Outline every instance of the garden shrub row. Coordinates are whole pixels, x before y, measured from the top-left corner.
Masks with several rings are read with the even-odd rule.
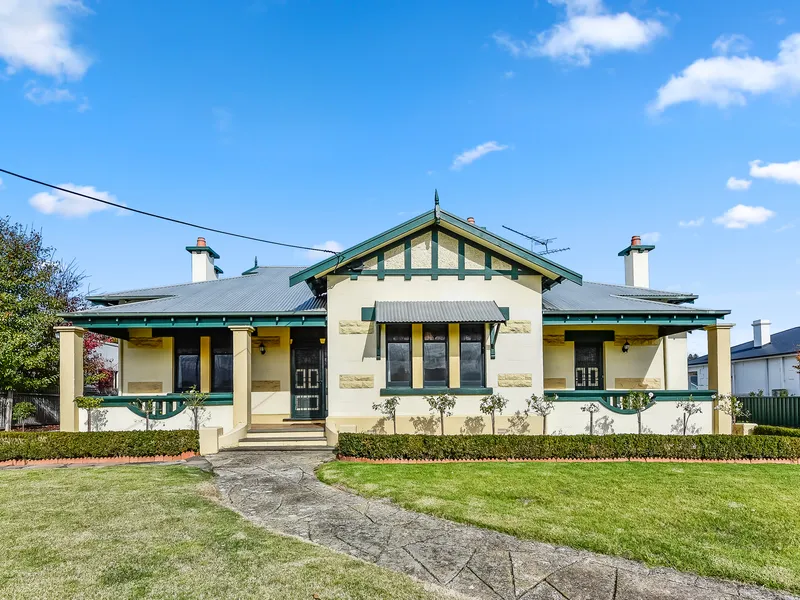
[[[340,456],[371,459],[443,460],[516,459],[620,459],[645,458],[725,460],[748,459],[800,459],[800,438],[775,436],[694,435],[690,436],[642,434],[630,434],[595,436],[586,435],[558,436],[492,435],[463,436],[387,435],[340,433],[338,449]]]
[[[781,436],[800,437],[800,429],[787,427],[764,425],[758,425],[752,430],[753,435],[772,436]]]
[[[198,432],[191,430],[169,430],[167,431],[138,431],[76,432],[46,432],[38,433],[4,432],[0,433],[0,462],[11,460],[31,460],[75,458],[134,457],[159,456],[176,456],[188,451],[199,452],[199,441]]]

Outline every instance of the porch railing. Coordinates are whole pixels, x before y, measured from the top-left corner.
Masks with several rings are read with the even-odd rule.
[[[635,410],[623,408],[624,399],[633,391],[643,391],[647,393],[653,392],[653,402],[688,400],[691,396],[693,401],[698,402],[712,401],[712,396],[717,392],[713,390],[546,390],[545,394],[549,396],[558,395],[558,402],[581,402],[585,403],[596,402],[614,412],[622,414],[635,414]]]
[[[180,414],[186,407],[186,402],[183,394],[168,394],[166,395],[104,396],[102,406],[106,408],[117,407],[125,407],[135,414],[144,418],[149,408],[149,419],[164,420]],[[224,406],[233,404],[233,393],[211,393],[203,406]]]
[[[750,414],[740,420],[766,425],[800,428],[800,396],[736,396],[742,402],[744,410]]]

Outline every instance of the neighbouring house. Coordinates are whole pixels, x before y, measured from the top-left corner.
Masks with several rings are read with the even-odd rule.
[[[91,298],[97,307],[64,316],[70,324],[60,328],[62,430],[85,429],[85,418],[72,404],[81,385],[80,339],[85,329],[120,338],[119,395],[104,398],[104,424],[109,429],[142,429],[145,402],[152,401],[158,427],[185,428],[191,423],[181,395],[194,386],[210,394],[203,425],[215,429],[220,446],[273,444],[272,434],[302,444],[290,433],[317,426],[319,444],[335,444],[339,432],[392,431],[392,426],[372,405],[388,397],[400,396],[396,426],[401,433],[438,433],[438,420],[432,417],[424,397],[447,392],[456,396],[456,405],[445,421],[445,433],[489,433],[489,418],[478,410],[481,399],[494,391],[510,401],[497,423],[501,433],[542,433],[542,417],[523,415],[530,395],[557,394],[554,411],[547,419],[548,433],[583,433],[589,430],[589,414],[581,410],[590,401],[600,407],[594,418],[596,433],[637,432],[637,416],[621,404],[631,390],[652,391],[654,400],[641,416],[645,430],[661,433],[679,433],[683,415],[676,403],[688,397],[687,331],[706,330],[711,350],[710,387],[730,394],[730,324],[720,322],[730,311],[697,308],[694,296],[650,289],[648,257],[654,246],[642,244],[637,235],[622,252],[626,285],[587,282],[576,272],[441,209],[437,195],[434,209],[308,267],[256,266],[235,277],[219,278],[218,255],[201,237],[190,247],[192,283],[106,294]],[[693,394],[704,410],[692,418],[693,432],[731,432],[725,415],[712,409],[712,391]],[[288,429],[295,421],[306,421],[304,427]]]
[[[732,394],[740,395],[762,392],[773,396],[785,393],[791,396],[800,396],[800,374],[796,369],[800,347],[800,327],[796,327],[773,334],[769,333],[771,324],[769,320],[760,319],[753,322],[753,340],[733,346],[731,350],[731,360],[732,364],[731,379]],[[688,360],[690,382],[699,389],[703,390],[709,388],[709,360],[707,355]]]

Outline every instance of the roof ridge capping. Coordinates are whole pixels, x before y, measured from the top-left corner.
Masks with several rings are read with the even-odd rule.
[[[489,244],[497,246],[506,252],[556,275],[558,282],[565,279],[582,286],[583,279],[580,274],[567,268],[483,228],[473,224],[436,206],[436,207],[334,255],[324,259],[290,276],[290,287],[302,282],[309,282],[360,256],[429,225],[443,223],[460,230]]]

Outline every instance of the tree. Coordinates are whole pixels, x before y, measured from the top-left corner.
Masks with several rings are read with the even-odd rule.
[[[200,416],[204,406],[209,397],[208,393],[201,392],[196,389],[196,386],[192,386],[190,390],[183,395],[185,406],[192,414],[193,429],[199,432],[200,424]]]
[[[502,414],[503,410],[509,401],[500,394],[493,394],[485,397],[481,400],[479,408],[481,412],[491,416],[492,435],[496,435],[495,422],[495,417],[496,413]]]
[[[593,424],[593,420],[594,414],[600,410],[600,406],[595,403],[588,403],[581,407],[582,412],[588,412],[590,417],[590,432],[589,430],[590,435],[594,435]]]
[[[373,403],[373,410],[379,411],[381,413],[387,418],[391,418],[393,425],[393,433],[397,435],[396,422],[396,409],[400,402],[400,396],[392,396],[394,397],[387,398],[380,402]]]
[[[441,435],[444,435],[444,416],[452,416],[452,410],[456,403],[456,397],[450,394],[445,393],[435,396],[425,396],[425,399],[429,405],[431,412],[439,412]]]
[[[76,405],[79,409],[83,409],[87,411],[87,431],[91,433],[93,420],[95,411],[102,407],[103,398],[99,396],[77,396],[74,401]]]
[[[21,423],[23,433],[25,430],[25,420],[36,415],[36,409],[35,405],[29,402],[22,402],[15,405],[12,412],[12,419]]]
[[[711,399],[717,402],[713,410],[718,410],[730,416],[732,420],[732,425],[735,426],[738,418],[741,417],[747,417],[751,414],[744,409],[743,402],[733,395],[715,394]]]
[[[60,262],[55,257],[55,250],[45,245],[40,232],[28,229],[5,218],[0,220],[0,396],[5,396],[6,428],[10,430],[11,404],[8,398],[10,391],[41,391],[53,385],[58,379],[59,347],[52,329],[62,321],[58,314],[77,310],[83,301],[78,292],[83,276],[77,273],[73,265]]]
[[[677,407],[683,410],[684,413],[683,418],[683,435],[687,435],[688,422],[692,415],[703,412],[701,406],[693,401],[693,396],[691,396],[686,400],[682,400],[677,403]]]
[[[112,391],[114,383],[114,374],[107,361],[100,353],[100,348],[106,343],[114,339],[97,333],[87,331],[83,336],[84,356],[83,354],[84,382],[87,385],[96,385],[100,393],[105,395]]]
[[[559,399],[557,395],[551,396],[544,395],[540,397],[534,393],[527,401],[529,410],[537,414],[543,418],[543,429],[542,434],[547,435],[547,416],[554,410],[554,401]]]
[[[143,401],[137,399],[136,401],[140,409],[144,412],[145,424],[145,430],[150,432],[152,423],[151,416],[155,410],[155,404],[153,400],[147,400]]]
[[[650,405],[653,400],[654,394],[651,392],[646,393],[642,391],[634,391],[624,398],[622,402],[623,408],[635,410],[637,414],[638,429],[638,433],[642,434],[642,412]]]

